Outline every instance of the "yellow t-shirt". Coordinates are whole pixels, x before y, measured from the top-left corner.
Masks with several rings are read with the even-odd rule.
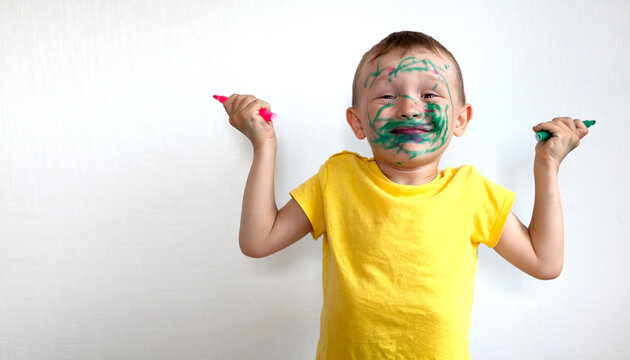
[[[313,228],[312,235],[317,240],[323,233],[323,301],[317,359],[469,359],[468,338],[479,242],[493,248],[498,242],[503,226],[514,200],[515,194],[487,180],[470,165],[442,170],[432,182],[419,186],[395,184],[384,176],[374,161],[349,151],[334,155],[320,168],[320,172],[290,193],[308,216]]]

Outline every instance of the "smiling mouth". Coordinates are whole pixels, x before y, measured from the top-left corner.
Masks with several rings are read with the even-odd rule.
[[[390,132],[395,135],[419,135],[426,134],[432,132],[434,128],[432,124],[425,124],[427,125],[407,126],[402,126],[394,128]]]

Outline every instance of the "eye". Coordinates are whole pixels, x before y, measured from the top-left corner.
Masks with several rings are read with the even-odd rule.
[[[387,94],[379,97],[380,99],[391,100],[395,100],[396,97],[395,96],[390,94]]]
[[[437,97],[437,95],[433,93],[429,93],[422,95],[422,98],[425,99],[432,99]]]

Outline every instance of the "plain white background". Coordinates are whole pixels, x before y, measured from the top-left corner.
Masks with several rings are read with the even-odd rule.
[[[307,237],[283,251],[263,259],[249,259],[240,253],[237,240],[242,194],[252,156],[250,143],[229,125],[222,107],[211,94],[252,93],[269,102],[279,116],[276,197],[280,207],[289,199],[288,192],[312,175],[331,154],[346,149],[370,156],[369,147],[355,139],[345,120],[355,66],[365,51],[392,31],[417,30],[433,35],[454,53],[463,71],[468,99],[474,106],[474,118],[465,136],[454,140],[440,167],[474,163],[486,177],[518,193],[513,211],[528,224],[533,202],[533,124],[563,115],[598,121],[582,144],[562,163],[560,179],[565,214],[566,258],[563,275],[552,281],[538,281],[520,272],[490,250],[481,246],[469,345],[472,359],[629,359],[630,238],[623,227],[630,211],[627,98],[630,93],[630,1],[296,1],[2,0],[0,10],[0,359],[314,359],[321,306],[321,243]]]

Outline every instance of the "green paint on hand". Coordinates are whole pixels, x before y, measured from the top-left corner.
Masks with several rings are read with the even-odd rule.
[[[254,119],[252,118],[250,118],[248,123],[248,127],[251,133],[251,134],[255,134],[255,129],[253,125]]]

